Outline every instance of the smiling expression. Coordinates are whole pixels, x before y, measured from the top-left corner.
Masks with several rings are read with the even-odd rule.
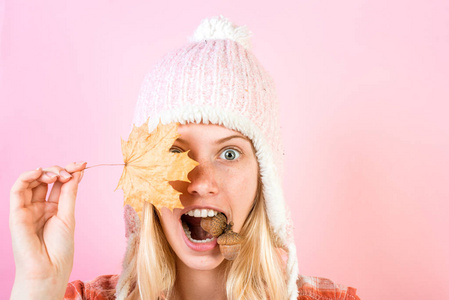
[[[216,239],[200,229],[199,225],[202,216],[215,214],[220,211],[226,215],[228,224],[231,220],[234,224],[233,229],[236,233],[240,231],[252,207],[256,196],[258,177],[258,164],[251,141],[240,133],[218,125],[204,124],[188,124],[177,127],[181,137],[176,140],[171,149],[172,152],[180,152],[189,151],[189,156],[200,164],[187,175],[191,183],[178,181],[171,183],[174,188],[182,193],[180,199],[184,209],[174,209],[172,213],[168,208],[161,208],[161,219],[162,227],[168,241],[179,259],[190,268],[202,270],[208,270],[216,268],[224,259],[219,250]]]

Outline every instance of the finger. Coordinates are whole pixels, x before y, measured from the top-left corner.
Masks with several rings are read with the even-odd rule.
[[[42,168],[38,168],[38,169],[30,171],[25,172],[20,174],[18,178],[13,185],[10,191],[10,208],[13,209],[19,208],[28,205],[31,201],[32,192],[31,189],[39,185],[41,183],[37,180],[43,173]]]
[[[59,181],[58,181],[56,182],[55,182],[50,193],[48,200],[48,202],[54,203],[58,204],[59,202],[60,194],[63,183]]]
[[[73,176],[64,169],[61,169],[59,172],[59,182],[64,182],[62,183],[69,181]]]
[[[78,180],[78,183],[81,182],[82,179],[84,175],[84,169],[83,171],[82,169],[81,174]]]
[[[55,165],[54,166],[48,167],[43,169],[43,171],[47,171],[55,173],[55,174],[59,174],[59,171],[63,169],[61,166]]]
[[[31,203],[38,202],[45,202],[45,200],[47,193],[48,188],[48,184],[44,183],[39,184],[39,185],[32,189],[32,194]]]
[[[58,181],[63,183],[67,182],[72,178],[71,173],[78,171],[84,170],[87,164],[87,162],[80,162],[78,163],[74,162],[69,164],[68,164],[65,169],[59,166],[55,166],[45,169],[59,174],[59,176]]]
[[[78,188],[78,183],[81,175],[81,171],[72,173],[73,179],[70,180],[62,185],[60,190],[60,194],[58,208],[58,217],[68,222],[74,222],[75,205]]]
[[[63,183],[69,181],[72,177],[69,172],[59,166],[55,166],[47,168],[43,169],[46,171],[38,180],[45,181],[48,183],[54,183],[47,202],[57,203],[59,202],[60,190]],[[41,202],[46,201],[46,196],[48,192],[48,184],[42,184],[33,189],[33,196],[31,202],[35,202],[39,201]],[[79,169],[84,169],[87,163],[83,162],[81,163],[72,163],[66,166],[69,168],[70,172],[71,171]],[[56,175],[55,172],[59,172],[59,176],[57,176],[57,180],[53,180]]]
[[[49,171],[43,171],[42,175],[36,180],[36,183],[32,183],[32,185],[31,185],[33,188],[37,186],[38,184],[42,183],[47,184],[51,184],[57,181],[59,177],[59,176],[57,173]]]
[[[61,182],[68,182],[66,181],[70,180],[71,176],[65,169],[59,166],[56,165],[48,168],[46,168],[43,170],[47,172],[47,173],[50,172],[57,175],[58,176],[57,180]]]
[[[59,179],[57,175],[62,168],[58,166],[54,166],[46,169],[39,168],[35,170],[24,172],[21,174],[11,188],[10,193],[10,207],[15,208],[22,207],[29,204],[34,200],[42,200],[41,194],[33,199],[32,198],[33,193],[32,190],[43,183],[49,184],[53,183]],[[79,170],[85,168],[87,163],[85,162],[80,164],[74,163],[68,165],[70,171]],[[44,170],[52,170],[56,175],[47,172]],[[39,188],[39,193],[42,193],[42,188]]]
[[[78,171],[84,170],[86,168],[87,162],[74,162],[69,164],[64,168],[68,171],[66,172],[72,173]]]
[[[32,189],[32,196],[31,203],[36,202],[45,202],[48,191],[48,184],[53,183],[53,188],[56,184],[56,188],[59,184],[58,183],[68,181],[72,176],[66,172],[62,169],[60,171],[61,174],[56,174],[51,171],[46,171],[36,180],[42,182],[41,184],[36,187]],[[56,165],[55,167],[47,168],[55,171],[59,168]],[[62,176],[66,175],[66,177]]]
[[[60,171],[60,177],[64,178],[64,180],[60,180],[54,183],[48,199],[48,202],[50,202],[58,204],[59,202],[60,193],[62,184],[66,182],[67,182],[73,178],[73,176],[65,170],[63,169],[61,170]]]

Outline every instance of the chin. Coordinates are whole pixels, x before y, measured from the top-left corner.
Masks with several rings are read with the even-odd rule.
[[[187,255],[184,253],[180,253],[180,255],[175,251],[178,260],[191,269],[204,271],[208,271],[213,270],[220,266],[224,260],[223,256],[219,253],[218,255]]]

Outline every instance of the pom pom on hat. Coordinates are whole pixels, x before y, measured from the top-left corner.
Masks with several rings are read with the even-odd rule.
[[[218,39],[225,39],[232,40],[240,44],[248,50],[251,49],[251,43],[250,38],[252,34],[246,26],[238,26],[234,24],[228,19],[221,15],[220,16],[207,19],[203,19],[193,35],[190,39],[191,42],[199,42],[203,40]]]
[[[153,131],[160,120],[163,124],[178,122],[182,124],[193,123],[212,123],[237,131],[249,138],[253,143],[258,163],[267,215],[271,229],[277,244],[288,252],[287,263],[285,271],[288,275],[288,292],[290,300],[297,300],[298,292],[296,283],[299,273],[294,240],[292,220],[284,199],[281,180],[283,161],[283,151],[279,120],[279,110],[274,81],[251,51],[251,33],[246,26],[238,26],[222,15],[202,20],[187,44],[170,52],[160,60],[144,79],[135,109],[133,124],[139,127],[149,119],[148,130]],[[127,222],[128,240],[137,241],[138,222]],[[134,270],[136,262],[132,261],[121,277],[125,278],[130,270]],[[127,252],[131,253],[129,257],[133,257],[135,248],[129,246]],[[133,217],[131,210],[126,215],[128,219]],[[123,295],[127,295],[128,289],[123,288]],[[234,249],[226,249],[234,253]]]

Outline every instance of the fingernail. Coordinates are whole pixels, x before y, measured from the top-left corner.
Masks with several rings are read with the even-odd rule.
[[[88,162],[83,161],[79,161],[75,163],[78,165],[81,165],[86,163]]]
[[[62,177],[63,178],[65,179],[73,177],[73,176],[64,170],[61,170],[59,173]]]
[[[52,179],[58,176],[58,174],[51,172],[47,171],[46,173],[45,171],[45,175]]]

